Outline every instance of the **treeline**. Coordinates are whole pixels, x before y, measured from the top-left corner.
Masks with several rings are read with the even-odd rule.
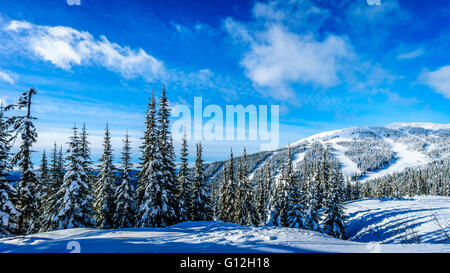
[[[360,140],[346,141],[341,141],[337,143],[347,148],[345,155],[349,158],[354,162],[355,162],[359,170],[364,173],[381,169],[392,163],[394,159],[394,154],[390,147],[388,143],[381,139],[371,138],[364,138]]]
[[[414,169],[413,168],[409,168],[402,172],[387,175],[383,177],[365,182],[361,187],[353,187],[352,191],[356,198],[389,198],[412,197],[418,195],[425,195],[450,196],[450,162],[448,158],[447,159],[439,160],[433,162],[425,166]]]
[[[102,154],[98,174],[94,174],[94,166],[90,158],[90,145],[85,126],[79,131],[75,125],[65,153],[55,144],[50,155],[43,153],[38,175],[34,172],[31,160],[32,146],[37,141],[37,135],[33,122],[36,118],[31,115],[32,97],[37,94],[33,88],[22,94],[18,103],[1,108],[0,147],[0,234],[5,236],[79,227],[117,228],[132,227],[164,227],[184,221],[218,220],[246,225],[272,225],[301,228],[323,232],[339,238],[345,238],[345,219],[342,203],[345,199],[345,184],[338,164],[321,144],[315,144],[306,154],[299,171],[294,169],[290,146],[286,154],[282,169],[279,173],[273,173],[268,166],[262,166],[265,172],[260,172],[255,184],[248,178],[249,170],[245,148],[242,159],[235,161],[232,151],[225,165],[219,185],[207,181],[201,143],[196,143],[196,160],[193,168],[188,168],[188,143],[184,137],[180,155],[181,166],[176,170],[175,155],[169,125],[169,106],[164,86],[159,102],[152,96],[147,108],[144,134],[140,148],[139,170],[135,177],[132,172],[130,140],[127,132],[123,140],[120,169],[114,169],[109,127],[106,125]],[[8,178],[14,164],[22,171],[20,181],[12,186]],[[22,142],[19,151],[13,155],[9,152],[12,144],[19,136]],[[24,110],[26,115],[5,116],[10,110]]]

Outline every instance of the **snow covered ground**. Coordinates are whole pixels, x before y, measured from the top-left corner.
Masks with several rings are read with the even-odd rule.
[[[260,252],[414,252],[450,252],[450,245],[439,227],[435,225],[433,214],[437,213],[442,225],[447,225],[445,231],[450,232],[448,222],[450,218],[450,198],[438,197],[419,197],[409,200],[365,200],[350,202],[346,205],[350,217],[348,230],[354,241],[336,239],[320,233],[296,229],[276,227],[259,227],[243,226],[220,222],[186,222],[166,228],[140,228],[113,230],[81,229],[71,229],[10,238],[0,239],[0,252],[69,252],[73,251],[88,252],[173,252],[177,253],[190,252],[220,252],[237,253]],[[409,244],[403,234],[419,235],[421,244]],[[406,232],[408,226],[413,232]]]
[[[348,226],[347,230],[352,241],[365,242],[402,243],[446,243],[450,245],[450,197],[430,196],[426,197],[417,197],[398,200],[392,199],[370,199],[348,202],[346,205],[346,211],[349,216]]]

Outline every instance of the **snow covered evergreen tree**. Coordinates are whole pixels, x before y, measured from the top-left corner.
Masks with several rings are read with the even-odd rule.
[[[267,225],[282,226],[301,226],[303,211],[300,197],[301,198],[298,179],[294,173],[290,145],[288,147],[282,170],[281,176],[277,184],[275,189],[272,193],[270,200],[270,204],[269,213],[267,221]]]
[[[327,234],[335,237],[341,239],[346,239],[347,237],[345,229],[345,218],[343,203],[345,196],[345,189],[343,176],[337,165],[334,165],[333,168],[328,185],[327,197],[325,205],[324,214],[324,220],[323,222],[324,226],[323,231]]]
[[[292,159],[292,155],[290,146],[288,146],[287,161],[284,177],[285,188],[286,192],[284,193],[286,200],[286,218],[285,225],[289,227],[298,228],[304,228],[304,201],[302,189],[298,175],[294,171]]]
[[[10,147],[9,140],[10,136],[9,127],[4,116],[3,104],[0,107],[0,238],[9,236],[15,234],[17,231],[17,212],[12,201],[15,194],[15,189],[11,186],[9,178],[9,172],[11,171],[12,167],[10,163]]]
[[[116,206],[115,205],[114,224],[114,228],[124,228],[133,227],[135,224],[136,206],[135,193],[133,185],[131,185],[131,179],[130,170],[132,167],[130,160],[130,150],[131,150],[128,132],[123,141],[124,144],[122,152],[122,162],[121,181],[117,188],[115,192],[114,198]]]
[[[264,224],[265,217],[266,207],[267,192],[265,182],[262,175],[262,171],[258,177],[257,183],[256,198],[256,206],[258,219],[258,225],[260,226]]]
[[[65,173],[64,165],[65,165],[64,159],[64,155],[62,145],[61,145],[58,153],[57,170],[58,171],[54,174],[58,175],[58,181],[60,181],[62,183],[64,179]]]
[[[56,141],[54,147],[51,154],[51,159],[48,174],[48,178],[42,198],[43,205],[42,206],[42,213],[41,222],[43,226],[41,226],[41,231],[45,231],[48,220],[50,218],[53,211],[56,203],[57,193],[61,186],[63,182],[63,177],[64,175],[62,167],[62,163],[60,158],[61,156],[58,151]]]
[[[46,187],[50,179],[50,175],[49,171],[47,158],[46,153],[46,152],[44,149],[41,159],[41,163],[39,171],[39,179],[41,184],[45,187]]]
[[[345,201],[347,201],[351,200],[353,196],[352,189],[351,181],[350,179],[346,179],[346,185],[344,197],[345,197]]]
[[[163,84],[162,94],[160,100],[158,112],[158,144],[161,156],[160,185],[163,191],[162,202],[163,202],[161,214],[160,216],[162,221],[161,225],[164,226],[171,225],[179,222],[179,214],[178,216],[179,205],[176,198],[177,188],[176,186],[177,182],[174,159],[175,157],[170,128],[169,129],[170,121],[169,117],[170,115],[170,111],[168,99],[166,95],[165,85]]]
[[[281,219],[283,214],[284,208],[283,196],[285,192],[285,184],[280,181],[277,182],[273,188],[271,192],[269,202],[266,223],[266,225],[271,226],[280,226],[283,224],[283,220]]]
[[[94,208],[96,212],[95,219],[99,228],[112,228],[114,225],[114,220],[115,206],[114,202],[115,182],[113,160],[109,129],[107,123],[103,146],[104,150],[99,162],[102,162],[95,186],[95,201]],[[86,166],[83,163],[83,168]],[[84,158],[82,158],[83,162]]]
[[[212,216],[212,220],[215,221],[219,219],[219,211],[220,213],[219,206],[219,202],[220,198],[219,193],[219,187],[218,183],[211,183],[211,204]]]
[[[317,196],[318,204],[317,204],[319,208],[322,208],[325,202],[327,197],[327,193],[328,189],[327,189],[329,177],[330,170],[328,169],[330,168],[329,164],[328,155],[325,149],[321,148],[321,157],[319,162],[318,165],[316,180],[317,184]]]
[[[245,147],[243,153],[243,154],[238,174],[238,181],[235,204],[235,213],[233,222],[238,224],[245,225],[258,225],[259,221],[254,198],[252,185],[247,175],[247,155]]]
[[[306,184],[305,207],[304,224],[305,228],[310,230],[317,231],[321,230],[319,222],[321,217],[320,215],[320,211],[317,192],[318,192],[318,182],[316,181],[317,173],[319,170],[317,162],[307,163],[307,164],[311,164],[311,176],[307,177],[305,182]]]
[[[76,127],[73,127],[74,133],[70,140],[66,160],[67,164],[65,168],[66,172],[64,176],[63,183],[58,191],[56,192],[54,200],[56,201],[48,219],[48,220],[41,229],[46,231],[60,229],[64,229],[80,227],[94,227],[96,223],[93,217],[94,213],[92,206],[93,201],[90,192],[88,177],[83,167],[83,160],[80,149],[80,140]]]
[[[173,184],[168,187],[168,181],[172,181],[172,178],[163,178],[170,169],[167,165],[163,166],[168,160],[166,152],[164,162],[161,150],[161,144],[167,145],[165,141],[159,139],[164,136],[168,137],[168,116],[167,98],[164,102],[164,114],[160,115],[164,118],[164,126],[157,126],[156,115],[156,104],[154,96],[152,94],[151,102],[148,107],[146,121],[146,130],[144,136],[144,142],[142,146],[141,169],[138,175],[139,179],[138,184],[138,193],[139,211],[137,222],[137,226],[142,227],[162,227],[170,225],[176,222],[177,218],[175,212],[176,207],[173,207],[175,198]],[[164,127],[164,133],[158,132]]]
[[[33,121],[37,119],[31,115],[32,96],[37,94],[35,88],[31,88],[20,96],[17,104],[8,105],[5,109],[7,110],[12,109],[26,109],[26,115],[22,116],[13,116],[8,119],[8,123],[13,124],[14,138],[19,134],[21,135],[21,144],[18,152],[12,157],[12,165],[19,165],[21,172],[21,179],[18,184],[18,199],[16,208],[18,212],[18,234],[24,234],[35,231],[39,228],[34,226],[35,220],[40,216],[39,205],[34,190],[38,183],[37,177],[33,171],[33,164],[31,158],[33,152],[32,150],[32,146],[37,140],[37,133]]]
[[[58,158],[58,151],[56,142],[55,141],[54,146],[51,155],[50,161],[49,172],[49,177],[51,182],[53,183],[57,181],[62,183],[62,181],[60,175],[59,165]]]
[[[261,207],[260,216],[260,225],[265,225],[267,220],[267,213],[270,199],[272,190],[272,175],[269,166],[266,166],[264,172],[264,179],[263,183],[264,187],[264,192],[263,190],[264,196],[262,197],[261,195],[261,201],[260,205],[263,207]]]
[[[237,183],[235,179],[235,175],[234,174],[235,170],[233,154],[232,150],[230,150],[230,155],[229,160],[226,166],[224,166],[224,180],[222,180],[221,190],[220,209],[220,220],[226,222],[233,222],[235,213],[234,208],[234,203],[236,200]]]
[[[91,155],[90,148],[90,142],[89,142],[85,124],[84,123],[80,134],[80,144],[81,155],[83,158],[84,162],[84,166],[83,166],[89,178],[89,180],[92,186],[94,184],[96,179],[95,178],[92,163],[90,156]]]
[[[208,221],[212,219],[211,201],[206,183],[204,173],[204,165],[202,157],[202,146],[200,142],[196,146],[196,157],[194,174],[192,186],[192,198],[191,202],[192,206],[191,211],[191,220],[196,221]]]
[[[361,199],[361,196],[360,183],[361,182],[357,181],[356,180],[355,185],[352,191],[352,200],[357,200]]]
[[[45,220],[45,214],[41,213],[45,211],[47,194],[49,190],[48,188],[50,185],[50,178],[48,164],[47,159],[46,152],[44,149],[41,159],[41,164],[39,170],[39,174],[38,181],[34,189],[36,201],[41,212],[40,214],[34,221],[34,225],[38,230],[42,224]]]
[[[223,164],[222,178],[220,182],[220,186],[219,188],[220,192],[219,197],[219,206],[218,219],[222,221],[227,222],[229,216],[226,213],[228,209],[228,198],[226,193],[229,191],[228,188],[229,187],[227,177],[228,172],[227,169],[227,164],[225,161]]]
[[[154,156],[156,156],[159,154],[155,154],[157,147],[157,132],[155,114],[156,116],[156,103],[154,97],[154,93],[152,90],[152,95],[151,100],[147,107],[145,126],[145,130],[143,138],[142,137],[143,142],[140,147],[141,151],[140,163],[139,163],[138,182],[136,194],[138,207],[142,204],[143,200],[144,193],[146,188],[149,177],[154,175],[156,172],[156,168],[154,165],[151,169],[149,164],[152,164]]]
[[[179,202],[179,207],[180,221],[185,221],[190,219],[191,213],[191,183],[189,175],[188,162],[188,146],[187,142],[186,133],[184,135],[181,150],[181,155],[180,159],[181,163],[178,173],[178,185],[177,198]]]
[[[146,119],[146,128],[143,139],[143,145],[140,147],[142,152],[140,170],[138,174],[138,185],[137,192],[138,208],[137,221],[136,225],[140,227],[152,227],[160,225],[160,218],[153,212],[160,213],[160,200],[162,191],[158,183],[161,167],[161,157],[158,142],[158,135],[156,123],[156,104],[154,96],[154,93],[152,93],[151,101],[148,105]]]

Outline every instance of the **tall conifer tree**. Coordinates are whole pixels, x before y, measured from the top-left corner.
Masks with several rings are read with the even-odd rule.
[[[114,228],[124,228],[133,227],[135,224],[136,204],[135,195],[135,191],[133,185],[131,185],[131,177],[130,170],[132,166],[130,159],[130,150],[131,150],[128,131],[123,142],[124,144],[122,152],[122,163],[121,180],[115,192],[114,199],[116,204],[114,218]]]
[[[62,185],[55,195],[56,201],[49,218],[42,229],[48,231],[58,229],[64,229],[82,227],[94,227],[96,223],[93,217],[94,213],[92,206],[93,201],[90,192],[88,177],[83,167],[83,160],[80,149],[80,139],[76,127],[73,127],[74,133],[70,140],[66,158],[67,164],[65,168],[66,170]]]
[[[191,193],[192,189],[191,182],[189,175],[188,162],[188,147],[186,135],[186,131],[184,134],[181,150],[181,155],[180,159],[181,163],[178,173],[178,185],[177,198],[179,202],[180,210],[179,208],[180,220],[185,221],[191,218]]]
[[[202,147],[200,142],[196,146],[196,157],[194,174],[192,188],[192,202],[191,200],[192,207],[191,211],[192,215],[191,219],[194,221],[208,221],[212,219],[211,202],[206,183],[204,173],[204,165],[202,157]]]
[[[9,127],[4,116],[4,110],[3,105],[0,105],[0,198],[0,238],[12,235],[17,232],[17,211],[12,201],[15,194],[15,189],[10,185],[9,172],[11,171],[12,167],[10,163],[10,145],[9,140],[10,136]]]
[[[234,202],[236,201],[237,193],[237,183],[235,177],[235,169],[233,153],[231,149],[229,160],[225,168],[224,166],[223,175],[224,175],[221,187],[222,188],[221,193],[221,200],[220,205],[221,209],[220,210],[221,220],[225,222],[233,222],[235,213],[234,208]]]
[[[324,226],[323,231],[327,234],[335,237],[341,239],[346,239],[347,235],[345,229],[345,222],[346,218],[344,212],[343,203],[345,196],[345,189],[343,176],[336,163],[333,167],[333,170],[328,187],[326,206],[324,210]]]
[[[238,176],[238,183],[236,195],[237,197],[235,201],[235,217],[234,222],[238,224],[247,225],[258,225],[258,217],[253,193],[253,189],[250,181],[247,175],[247,157],[246,150],[244,147],[243,155],[240,166]]]
[[[177,182],[174,159],[175,157],[170,128],[170,122],[169,118],[170,114],[169,102],[166,94],[165,85],[163,84],[162,94],[160,99],[158,113],[158,144],[161,156],[161,170],[159,183],[163,191],[161,211],[161,226],[167,226],[179,222],[179,214],[178,216],[179,205],[176,198],[177,188],[176,186]]]
[[[89,142],[85,124],[84,123],[80,134],[80,146],[81,154],[83,158],[84,162],[84,168],[89,178],[90,183],[94,185],[95,179],[94,172],[91,159],[90,142]]]
[[[18,218],[18,234],[25,234],[31,232],[36,231],[36,227],[32,225],[39,216],[39,210],[35,189],[38,183],[37,177],[33,171],[33,164],[31,158],[33,151],[32,146],[37,140],[37,133],[33,121],[38,118],[31,116],[32,97],[37,94],[35,88],[31,88],[21,95],[17,104],[8,105],[5,110],[14,109],[26,109],[26,114],[22,116],[14,116],[8,119],[8,123],[13,124],[13,130],[15,131],[14,138],[20,133],[22,142],[18,152],[13,156],[12,161],[14,165],[18,164],[21,171],[21,179],[18,184],[18,200],[17,204]]]
[[[101,158],[100,159],[101,164],[99,173],[97,176],[97,181],[95,185],[95,200],[94,209],[96,210],[96,214],[95,218],[99,228],[112,228],[114,225],[114,220],[115,206],[114,202],[115,182],[113,160],[109,129],[107,123],[105,134],[103,146],[104,150]],[[82,165],[85,167],[85,164]]]

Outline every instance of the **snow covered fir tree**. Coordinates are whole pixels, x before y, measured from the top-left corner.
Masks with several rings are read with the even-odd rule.
[[[353,140],[333,138],[299,142],[277,150],[248,154],[244,146],[241,156],[236,156],[231,149],[227,160],[216,162],[204,162],[203,155],[205,147],[199,142],[195,144],[192,166],[189,165],[189,144],[185,133],[181,143],[178,164],[170,129],[170,108],[164,85],[158,101],[153,92],[147,107],[144,130],[136,169],[132,161],[133,156],[128,130],[124,137],[119,167],[115,167],[110,127],[106,125],[103,141],[103,151],[97,167],[92,161],[90,137],[84,123],[80,133],[75,125],[65,153],[62,147],[55,143],[40,154],[40,166],[34,170],[31,159],[34,144],[37,140],[37,133],[33,121],[37,120],[31,113],[32,98],[38,93],[33,89],[24,92],[16,103],[0,108],[0,236],[4,237],[37,232],[82,227],[106,229],[140,227],[166,227],[185,221],[211,221],[216,220],[242,225],[287,227],[321,232],[340,239],[347,239],[345,202],[365,198],[399,198],[420,195],[433,195],[450,196],[450,159],[439,157],[448,147],[445,140],[429,136],[417,129],[408,129],[408,134],[388,129],[375,128],[355,130]],[[382,138],[394,137],[412,149],[422,149],[423,145],[416,135],[445,148],[441,150],[423,150],[436,159],[418,168],[407,168],[401,171],[365,181],[363,177],[398,160],[391,147]],[[351,174],[344,174],[345,169],[338,157],[339,152],[354,163],[358,171]],[[14,166],[20,171],[20,180],[11,181],[10,174]],[[16,139],[19,143],[16,153],[12,153],[11,147]],[[346,147],[342,152],[336,148]]]
[[[69,146],[67,151],[65,173],[61,187],[56,191],[49,198],[54,200],[48,202],[52,204],[45,217],[46,221],[40,229],[45,231],[71,228],[80,227],[95,227],[96,223],[94,219],[95,214],[93,208],[92,190],[89,185],[88,177],[84,168],[83,158],[81,154],[81,148],[80,139],[78,133],[78,129],[75,125],[73,129],[73,134],[70,139]]]
[[[17,233],[17,211],[13,203],[16,192],[14,187],[10,184],[9,173],[12,168],[10,161],[10,145],[9,141],[10,135],[10,129],[8,124],[4,115],[4,109],[3,105],[0,105],[0,238],[12,235]]]
[[[136,204],[136,200],[135,187],[133,184],[133,179],[130,172],[132,170],[131,155],[130,157],[131,150],[129,136],[127,132],[123,141],[121,172],[119,176],[119,180],[113,197],[113,202],[115,202],[115,209],[113,217],[113,226],[116,228],[126,228],[135,226]]]
[[[95,189],[95,199],[94,208],[96,212],[95,219],[99,228],[112,228],[114,225],[115,201],[114,203],[115,183],[115,179],[110,134],[108,124],[106,124],[106,128],[103,146],[104,150],[101,158],[100,159],[101,164],[99,173],[97,176],[97,181],[94,185]],[[83,164],[83,169],[85,169],[85,164]],[[86,175],[88,177],[87,172]]]

